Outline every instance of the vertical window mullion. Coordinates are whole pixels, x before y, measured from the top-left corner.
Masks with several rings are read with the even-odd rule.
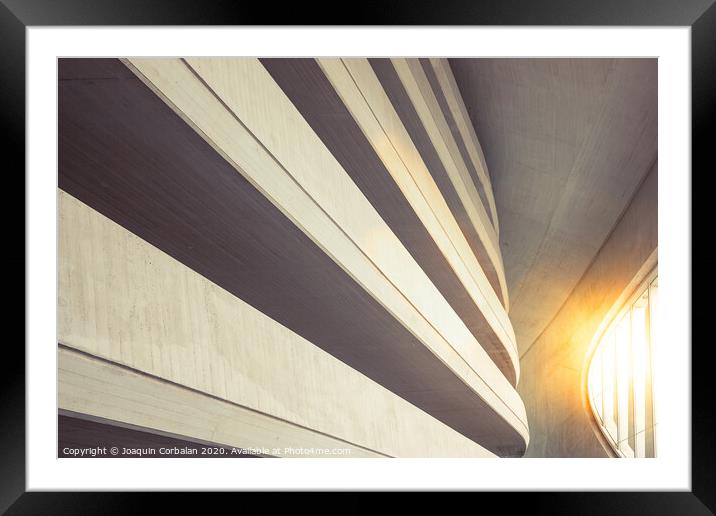
[[[625,457],[654,457],[656,453],[656,403],[653,386],[653,353],[656,346],[657,278],[642,287],[606,328],[594,350],[587,373],[588,398],[596,421],[618,455]]]

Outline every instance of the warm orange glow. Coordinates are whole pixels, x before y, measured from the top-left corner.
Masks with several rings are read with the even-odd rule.
[[[592,359],[592,364],[589,370],[588,388],[589,392],[593,393],[593,405],[596,411],[597,419],[602,422],[604,413],[602,391],[603,393],[602,382],[603,371],[602,368],[602,356],[603,350],[599,348]]]
[[[643,286],[636,297],[621,310],[616,318],[607,327],[595,349],[589,366],[587,387],[590,401],[596,420],[617,454],[623,457],[654,457],[656,452],[656,421],[654,405],[652,371],[652,360],[656,339],[656,279],[650,284]]]
[[[615,347],[614,332],[609,332],[604,343],[603,360],[603,398],[604,420],[604,426],[613,442],[618,442],[618,438],[615,413],[615,405],[616,391],[615,387],[616,381],[615,352]]]

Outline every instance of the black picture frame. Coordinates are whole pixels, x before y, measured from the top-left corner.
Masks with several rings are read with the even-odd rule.
[[[263,2],[210,2],[127,0],[121,3],[110,0],[0,0],[0,89],[4,150],[5,222],[5,286],[17,281],[16,292],[20,292],[21,275],[17,272],[26,262],[25,227],[16,222],[20,207],[8,201],[17,200],[25,214],[25,176],[20,171],[25,169],[25,30],[28,26],[127,25],[191,25],[304,24],[357,25],[585,25],[691,26],[692,120],[692,235],[711,234],[698,231],[711,221],[705,203],[696,202],[699,196],[711,194],[704,181],[713,167],[711,162],[713,129],[716,122],[716,7],[713,0],[614,0],[504,1],[479,3],[471,1],[395,1],[381,10],[371,4],[357,5],[343,4],[328,12],[324,5],[285,9]],[[716,511],[716,436],[713,425],[716,406],[709,353],[712,339],[693,330],[703,330],[710,306],[708,302],[700,303],[692,293],[692,492],[480,493],[481,498],[510,497],[510,506],[521,501],[532,513],[567,514],[710,514]],[[6,339],[0,382],[0,510],[12,514],[103,514],[147,510],[147,493],[26,493],[25,436],[25,354],[17,339]],[[706,265],[713,263],[708,238],[692,241],[692,276],[707,278]],[[160,494],[163,512],[179,506],[182,513],[193,509],[185,495],[174,493]],[[5,321],[24,320],[25,304],[6,294]],[[364,512],[371,502],[362,500],[341,503],[346,512]],[[11,236],[23,241],[23,249],[10,247]],[[701,188],[693,188],[693,181],[698,178]]]

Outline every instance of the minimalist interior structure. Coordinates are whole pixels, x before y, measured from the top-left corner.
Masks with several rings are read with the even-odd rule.
[[[657,61],[653,59],[203,58],[58,59],[58,457],[78,457],[78,450],[120,448],[119,456],[169,456],[302,457],[655,457],[658,453],[658,377],[653,374],[652,357],[658,353],[657,130]]]
[[[654,278],[642,286],[631,301],[607,327],[600,336],[590,362],[588,376],[589,401],[600,429],[614,451],[623,457],[655,457],[657,437],[655,418],[656,410],[653,383],[652,351],[657,347],[657,320],[651,315],[657,313],[658,297],[658,280]]]

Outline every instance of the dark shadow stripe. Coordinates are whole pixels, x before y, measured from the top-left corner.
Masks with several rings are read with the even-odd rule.
[[[526,446],[522,437],[289,220],[157,96],[136,77],[128,77],[124,65],[113,59],[60,59],[59,66],[63,80],[59,85],[59,187],[260,311],[481,445],[501,455],[522,455]],[[100,70],[102,80],[91,79]],[[107,81],[107,72],[117,79]]]
[[[440,108],[444,116],[459,150],[460,155],[468,170],[489,220],[493,227],[495,226],[487,196],[485,190],[485,186],[481,180],[466,148],[464,140],[450,109],[444,94],[429,59],[424,58],[420,58],[419,61],[426,75],[432,90],[438,102]]]
[[[422,223],[351,114],[314,59],[273,59],[263,59],[262,63],[322,141],[417,262],[510,382],[515,385],[516,377],[510,357],[502,344],[427,230]]]
[[[58,414],[58,458],[232,458],[258,458],[262,456],[240,448],[217,444],[213,445],[198,442],[188,437],[171,437],[148,429],[128,428],[118,423],[91,420]],[[77,450],[88,449],[95,449],[94,456],[89,452],[81,456]],[[161,448],[172,451],[162,453]],[[117,448],[116,453],[112,453],[112,447]]]
[[[443,196],[448,206],[498,298],[504,307],[504,301],[497,273],[484,245],[470,219],[439,157],[437,152],[395,70],[389,59],[369,59],[370,63],[379,80],[420,155]]]

